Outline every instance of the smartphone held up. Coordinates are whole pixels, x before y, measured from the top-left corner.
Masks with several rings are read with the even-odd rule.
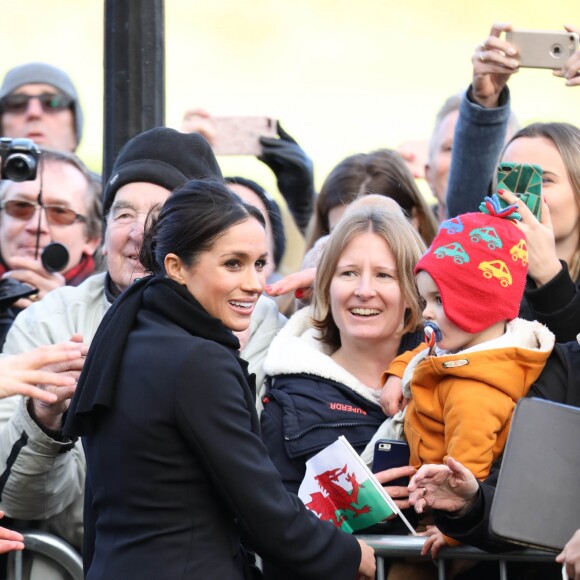
[[[212,118],[215,126],[215,134],[211,145],[216,155],[262,155],[262,146],[259,138],[263,136],[277,137],[277,120],[263,116],[218,116]]]
[[[564,31],[560,32],[529,30],[514,30],[506,32],[506,40],[518,48],[520,60],[520,66],[530,68],[561,69],[567,61],[579,48],[579,37],[577,33]]]
[[[541,199],[542,181],[543,170],[540,166],[531,164],[502,162],[498,165],[497,174],[497,189],[504,189],[513,193],[522,200],[538,220],[541,221],[541,209],[542,203]],[[499,204],[503,207],[509,204],[502,199]]]
[[[276,119],[266,116],[236,116],[232,115],[220,116],[214,116],[204,109],[196,108],[185,112],[181,131],[186,133],[197,132],[207,139],[216,155],[249,155],[258,156],[262,154],[262,146],[260,142],[260,137],[278,137],[278,124]]]

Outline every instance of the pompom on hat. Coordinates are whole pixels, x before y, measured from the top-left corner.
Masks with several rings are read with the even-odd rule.
[[[77,91],[69,76],[61,69],[49,64],[40,62],[32,62],[15,67],[7,72],[0,88],[0,99],[12,93],[21,86],[29,84],[47,84],[52,86],[73,100],[72,107],[74,118],[77,147],[81,140],[83,129],[83,115]]]
[[[137,182],[145,182],[158,185],[170,191],[185,184],[189,179],[222,179],[222,174],[212,148],[203,136],[198,133],[182,133],[166,127],[161,127],[148,130],[132,138],[121,148],[113,166],[110,177],[104,189],[103,202],[103,215],[107,216],[118,190],[124,185]]]
[[[472,334],[479,333],[498,322],[512,320],[518,316],[526,282],[528,258],[526,238],[518,223],[520,219],[515,204],[501,209],[498,196],[494,193],[492,197],[486,197],[480,208],[481,212],[463,214],[443,222],[436,237],[427,251],[415,266],[415,274],[424,270],[431,275],[440,292],[443,309],[447,318],[462,330]]]

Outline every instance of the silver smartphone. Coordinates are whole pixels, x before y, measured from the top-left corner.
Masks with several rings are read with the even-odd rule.
[[[215,128],[215,135],[212,141],[212,147],[216,155],[261,155],[262,147],[259,140],[260,136],[277,137],[277,120],[263,116],[217,116],[212,118]]]
[[[520,67],[533,68],[560,69],[571,56],[578,50],[579,44],[578,34],[573,32],[559,32],[528,30],[514,30],[506,33],[506,40],[517,47],[520,55]]]

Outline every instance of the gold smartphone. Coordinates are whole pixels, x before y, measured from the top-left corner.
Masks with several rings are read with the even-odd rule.
[[[573,32],[557,32],[530,30],[515,30],[506,32],[506,40],[516,46],[520,55],[520,67],[558,69],[562,68],[566,61],[578,50],[579,44],[578,34]]]

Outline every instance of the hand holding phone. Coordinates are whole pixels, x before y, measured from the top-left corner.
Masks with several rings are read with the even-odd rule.
[[[542,204],[541,195],[543,170],[540,166],[531,164],[502,162],[498,164],[497,175],[497,189],[504,189],[513,193],[523,201],[532,212],[539,222],[541,219],[541,208]],[[505,208],[508,205],[506,201],[500,198],[500,205]]]

